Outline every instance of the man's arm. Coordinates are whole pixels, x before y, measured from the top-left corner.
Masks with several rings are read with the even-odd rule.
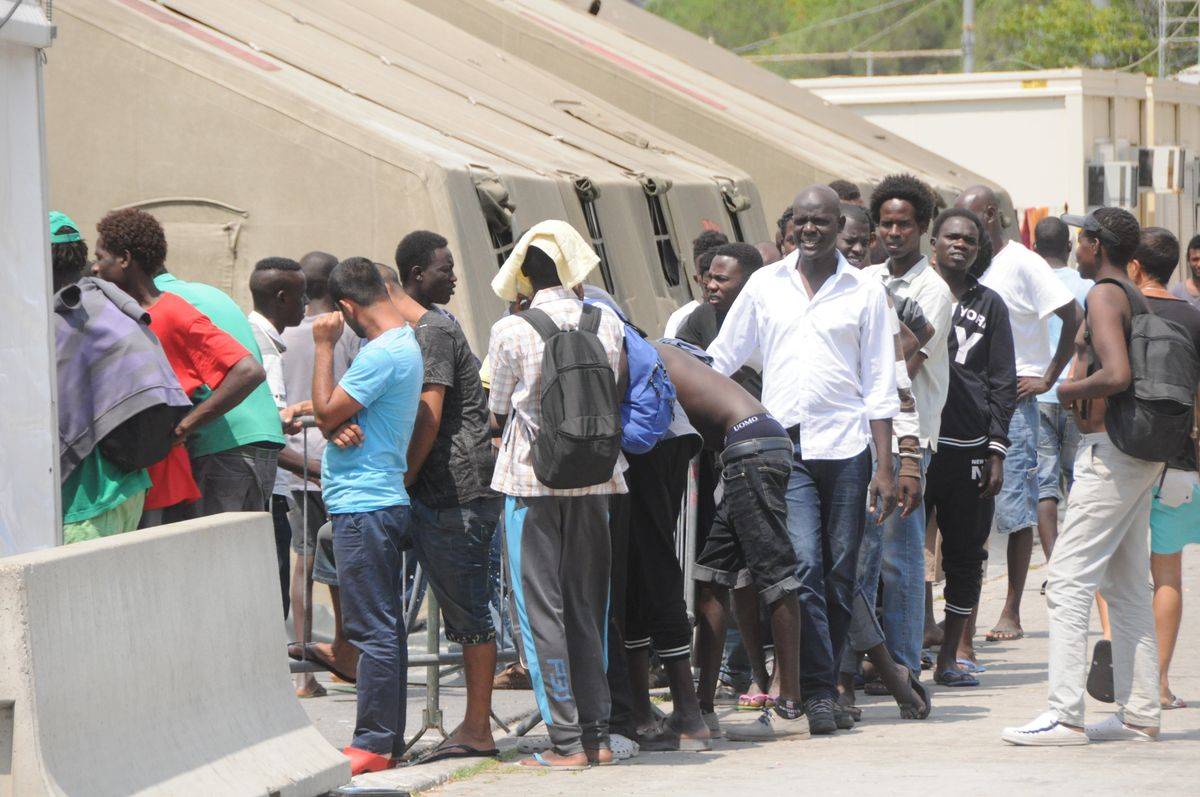
[[[175,440],[182,440],[205,425],[223,416],[243,401],[266,377],[265,370],[252,355],[248,354],[226,372],[224,377],[208,397],[182,418],[175,430]]]
[[[408,450],[408,466],[405,477],[405,486],[414,484],[436,440],[441,425],[446,385],[426,383],[421,392],[413,431]]]
[[[334,346],[342,333],[343,321],[340,313],[334,312],[317,317],[313,325],[315,347],[312,401],[317,426],[327,440],[345,423],[364,407],[351,397],[339,386],[335,385],[333,375],[333,362]]]
[[[759,336],[757,313],[757,302],[753,294],[754,286],[748,284],[734,301],[717,337],[708,348],[708,353],[713,356],[713,369],[724,376],[730,376],[743,366],[758,346]]]
[[[286,447],[279,451],[278,466],[284,470],[303,478],[305,474],[305,460],[302,454]],[[309,481],[318,481],[320,476],[320,462],[316,460],[309,460],[307,466],[307,474]]]
[[[1105,398],[1125,390],[1132,381],[1125,327],[1125,315],[1128,302],[1122,289],[1116,285],[1102,284],[1092,289],[1088,297],[1088,313],[1086,322],[1091,334],[1091,344],[1096,357],[1101,364],[1095,372],[1078,380],[1066,381],[1059,389],[1060,402],[1064,404],[1085,400]]]
[[[1053,387],[1061,373],[1071,359],[1075,338],[1083,311],[1076,300],[1072,300],[1058,308],[1053,313],[1062,320],[1062,330],[1052,359],[1042,377],[1023,377],[1018,380],[1018,401],[1047,392]]]
[[[897,506],[896,484],[894,479],[891,447],[892,439],[892,420],[888,418],[868,421],[876,452],[877,466],[868,489],[868,513],[875,516],[876,523],[880,523],[888,517]]]

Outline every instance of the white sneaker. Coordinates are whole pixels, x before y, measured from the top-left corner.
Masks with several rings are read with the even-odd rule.
[[[1001,735],[1002,740],[1011,744],[1025,746],[1065,746],[1084,745],[1089,743],[1089,738],[1085,733],[1073,730],[1063,725],[1058,719],[1057,712],[1047,710],[1025,726],[1005,728]]]
[[[610,734],[610,738],[609,742],[615,761],[626,760],[638,756],[640,749],[639,745],[634,741],[620,734]]]
[[[1116,714],[1112,714],[1100,722],[1085,726],[1085,734],[1089,740],[1098,742],[1109,741],[1156,742],[1158,737],[1149,733],[1131,728],[1125,725]]]
[[[708,728],[710,732],[710,739],[716,739],[721,738],[722,734],[722,728],[718,715],[714,712],[702,712],[701,716],[705,724]]]
[[[749,722],[726,725],[724,730],[725,738],[732,741],[771,741],[781,739],[798,739],[811,737],[806,716],[801,715],[794,719],[786,719],[778,714],[774,709],[766,709],[753,722]]]

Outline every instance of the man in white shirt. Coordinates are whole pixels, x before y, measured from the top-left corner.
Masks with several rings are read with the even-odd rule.
[[[1037,449],[1040,422],[1036,397],[1052,389],[1071,357],[1072,346],[1079,322],[1076,300],[1041,256],[1005,235],[1006,224],[994,191],[980,184],[967,189],[958,198],[955,206],[973,211],[983,221],[995,255],[978,278],[982,284],[1000,294],[1010,314],[1018,378],[1018,403],[1008,429],[1011,442],[1005,462],[1004,486],[996,501],[994,527],[998,533],[1009,536],[1007,548],[1008,590],[1005,606],[995,627],[987,635],[988,641],[1021,639],[1020,604],[1032,552],[1033,528],[1037,523],[1038,478]],[[1062,333],[1052,354],[1048,319],[1054,315],[1062,320]]]
[[[705,230],[692,242],[692,252],[695,269],[693,277],[701,292],[701,300],[693,300],[677,310],[669,317],[664,329],[664,337],[670,338],[675,337],[677,329],[688,316],[701,305],[701,301],[707,301],[708,266],[712,259],[711,252],[728,243],[728,237],[719,231]]]
[[[925,345],[907,355],[906,363],[919,420],[920,470],[922,479],[932,453],[936,448],[941,416],[949,381],[947,346],[953,300],[947,285],[921,253],[921,243],[934,213],[933,192],[927,185],[910,175],[892,175],[881,181],[870,198],[870,212],[877,222],[876,234],[888,252],[888,261],[863,269],[864,277],[879,281],[895,295],[916,303],[935,332]],[[866,533],[861,565],[866,571],[863,583],[877,584],[883,569],[882,627],[892,656],[913,673],[920,673],[920,655],[924,632],[925,517],[922,503],[907,516],[894,513],[880,529]],[[890,444],[894,454],[899,452],[895,439]],[[882,569],[882,561],[890,563],[888,568]]]
[[[716,371],[731,376],[758,350],[763,355],[763,404],[788,431],[795,445],[788,492],[788,529],[797,555],[802,615],[801,689],[812,734],[835,732],[836,672],[852,614],[858,552],[864,529],[863,507],[867,500],[881,521],[896,507],[896,488],[891,455],[892,419],[899,411],[894,365],[894,344],[884,286],[861,278],[835,247],[843,219],[837,194],[824,185],[804,189],[794,201],[793,214],[797,250],[776,264],[763,267],[752,276],[730,310],[719,335],[710,347]],[[879,466],[873,479],[868,443],[873,441],[879,450]]]
[[[1049,560],[1057,534],[1058,509],[1065,501],[1073,480],[1073,466],[1080,435],[1069,408],[1061,405],[1058,396],[1058,388],[1066,379],[1069,368],[1064,370],[1051,390],[1037,396],[1040,421],[1038,444],[1038,532],[1044,555]],[[1051,267],[1055,276],[1071,291],[1079,305],[1077,312],[1081,313],[1087,294],[1094,282],[1081,276],[1078,271],[1067,263],[1071,247],[1069,228],[1061,219],[1051,216],[1036,224],[1034,249]],[[1049,319],[1051,339],[1057,343],[1063,326],[1056,316]]]

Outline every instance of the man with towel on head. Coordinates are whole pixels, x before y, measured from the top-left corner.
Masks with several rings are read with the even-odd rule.
[[[598,257],[574,228],[564,221],[548,220],[535,225],[523,235],[491,284],[497,296],[514,303],[518,295],[532,297],[529,312],[504,317],[492,327],[488,356],[491,366],[489,408],[504,430],[491,487],[505,496],[504,527],[515,602],[535,697],[554,749],[521,762],[522,766],[555,770],[576,770],[613,761],[608,732],[610,697],[605,670],[605,635],[610,574],[609,495],[626,492],[623,458],[617,453],[610,475],[591,485],[565,488],[547,486],[535,473],[534,446],[543,428],[542,398],[544,339],[533,323],[551,323],[561,330],[577,329],[598,339],[612,374],[614,410],[623,362],[624,323],[607,307],[599,304],[586,307],[575,290],[598,263]],[[572,469],[596,468],[594,462],[572,461]]]

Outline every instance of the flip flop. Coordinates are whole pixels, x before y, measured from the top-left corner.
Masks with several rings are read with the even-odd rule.
[[[1161,703],[1161,709],[1166,710],[1183,709],[1188,707],[1188,704],[1176,695],[1172,694],[1170,702],[1165,703]]]
[[[866,695],[871,696],[890,696],[891,694],[886,685],[883,684],[882,681],[871,681],[866,683],[863,690]]]
[[[743,694],[738,697],[735,710],[742,711],[758,711],[774,706],[774,698],[764,693],[756,694]]]
[[[948,687],[974,687],[979,685],[979,681],[973,674],[957,669],[949,669],[935,674],[934,679],[935,683]]]
[[[926,649],[921,651],[920,657],[921,667],[922,670],[931,670],[934,666],[934,660],[931,651]]]
[[[495,758],[499,756],[498,749],[481,750],[464,744],[457,743],[449,744],[443,742],[419,756],[404,766],[415,766],[427,764],[443,760],[473,758]]]
[[[315,645],[315,643],[290,643],[288,647],[288,654],[290,658],[297,660],[314,661],[322,666],[342,680],[351,684],[356,684],[356,675],[347,674],[337,667],[335,663],[325,657]]]
[[[965,672],[973,674],[985,673],[987,671],[987,667],[971,660],[961,658],[956,660],[957,665]]]
[[[900,709],[901,718],[906,719],[924,720],[928,718],[932,709],[932,702],[928,692],[918,679],[910,674],[909,681],[911,689],[923,702],[923,708],[919,710],[911,703],[898,704]]]
[[[525,769],[544,769],[550,771],[584,771],[588,769],[590,765],[572,765],[554,764],[546,761],[541,753],[535,753],[531,758],[516,762],[509,766]],[[534,765],[527,764],[526,761],[534,761]]]
[[[1099,702],[1110,703],[1115,702],[1115,693],[1111,641],[1100,638],[1095,644],[1086,684],[1086,692]]]

